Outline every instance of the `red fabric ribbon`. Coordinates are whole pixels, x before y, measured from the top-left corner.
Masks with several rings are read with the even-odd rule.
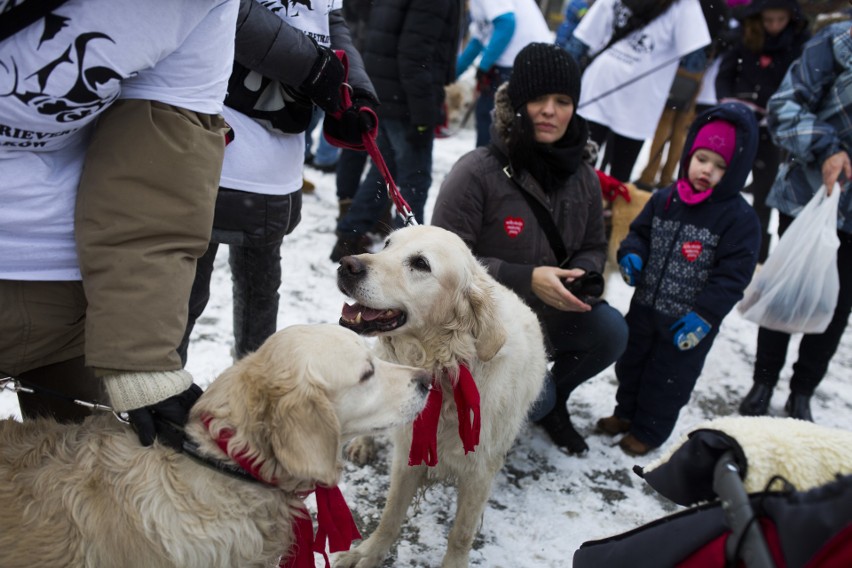
[[[413,424],[413,434],[409,457],[409,466],[415,466],[425,462],[427,466],[432,467],[438,464],[437,445],[437,431],[443,397],[439,381],[436,379],[428,396],[426,405]],[[479,443],[481,424],[479,392],[469,370],[465,365],[460,365],[458,378],[453,387],[454,400],[456,404],[459,423],[459,435],[466,454],[473,451]]]
[[[338,486],[330,487],[316,486],[315,493],[317,508],[317,532],[314,536],[312,520],[306,508],[302,510],[303,515],[295,518],[292,525],[295,540],[286,557],[282,557],[279,563],[279,568],[315,568],[313,552],[323,554],[326,568],[330,568],[329,558],[325,550],[327,541],[331,552],[349,550],[352,541],[361,537],[344,497]],[[260,474],[260,465],[247,458],[245,450],[241,450],[232,456],[228,451],[228,442],[235,433],[229,429],[222,429],[214,440],[222,451],[236,461],[239,466],[259,481],[271,485],[276,485],[277,481],[264,479]],[[202,418],[205,427],[209,428],[212,417],[205,414]]]
[[[613,202],[619,195],[624,198],[627,202],[631,202],[629,191],[625,184],[615,178],[596,169],[595,171],[599,180],[603,197],[610,202]]]

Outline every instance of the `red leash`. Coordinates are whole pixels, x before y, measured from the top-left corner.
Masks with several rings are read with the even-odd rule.
[[[402,218],[406,225],[418,225],[415,217],[410,207],[402,196],[375,141],[378,129],[378,118],[372,109],[362,107],[357,111],[371,115],[375,126],[368,131],[362,133],[362,144],[355,144],[330,136],[325,131],[325,136],[329,143],[335,146],[348,149],[366,151],[369,155],[384,179],[387,187],[388,194],[394,205],[397,212]],[[335,53],[343,65],[345,70],[344,79],[340,92],[341,96],[341,108],[330,116],[336,119],[341,119],[345,111],[349,110],[353,105],[350,92],[351,88],[348,84],[348,59],[344,51],[336,50]]]

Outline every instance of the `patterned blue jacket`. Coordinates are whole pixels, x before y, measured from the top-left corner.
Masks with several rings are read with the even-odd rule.
[[[674,320],[693,310],[715,327],[720,326],[722,320],[740,299],[754,272],[760,243],[760,226],[756,213],[740,193],[750,172],[757,148],[758,133],[757,124],[752,112],[744,104],[726,103],[711,108],[696,118],[689,130],[681,160],[681,172],[686,172],[694,139],[699,128],[712,119],[723,119],[735,124],[737,148],[725,174],[708,199],[698,204],[688,206],[680,200],[675,184],[655,193],[631,225],[629,233],[620,246],[618,253],[619,261],[625,254],[636,253],[643,259],[644,265],[632,299],[633,303],[651,308],[658,313]]]
[[[767,117],[769,129],[777,145],[789,151],[791,158],[782,165],[767,200],[768,204],[789,215],[796,216],[822,185],[821,166],[826,159],[842,149],[852,156],[852,36],[849,21],[828,26],[807,43],[799,60],[793,63],[775,95],[769,99]],[[840,200],[837,229],[852,234],[852,194],[846,181]]]

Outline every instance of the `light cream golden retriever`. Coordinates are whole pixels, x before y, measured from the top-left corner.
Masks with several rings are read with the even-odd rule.
[[[440,480],[454,484],[458,490],[457,509],[443,561],[445,567],[468,566],[470,550],[495,477],[541,389],[546,371],[546,356],[542,333],[536,316],[517,295],[491,278],[460,238],[445,229],[429,226],[407,227],[391,233],[382,252],[344,257],[338,270],[338,287],[357,303],[344,306],[341,324],[362,333],[378,335],[376,349],[378,356],[396,362],[430,369],[444,391],[437,442],[437,467],[407,465],[413,430],[410,424],[395,431],[392,472],[388,497],[379,525],[372,535],[355,549],[337,556],[336,566],[360,568],[378,566],[387,555],[400,530],[412,497],[427,481]],[[481,396],[481,438],[474,452],[465,455],[459,435],[459,424],[450,378],[463,362],[469,369]]]
[[[157,443],[149,448],[142,447],[132,429],[105,414],[78,425],[64,425],[46,420],[21,423],[13,420],[0,421],[0,564],[5,568],[72,567],[207,568],[275,567],[294,541],[290,526],[303,502],[298,493],[338,484],[342,439],[411,422],[424,406],[431,378],[426,371],[379,360],[358,335],[335,324],[291,326],[273,335],[256,353],[247,356],[221,374],[194,405],[186,431],[201,455],[236,466],[213,439],[225,428],[232,432],[228,454],[245,453],[268,483],[254,482],[223,472]]]

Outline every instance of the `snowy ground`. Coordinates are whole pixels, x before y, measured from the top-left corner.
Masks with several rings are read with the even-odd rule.
[[[523,430],[495,484],[471,558],[471,565],[492,568],[561,567],[570,565],[573,553],[583,542],[626,531],[679,509],[657,495],[632,472],[633,465],[650,463],[660,452],[634,459],[621,452],[612,439],[594,432],[595,420],[612,412],[616,382],[612,367],[575,390],[569,406],[578,430],[587,435],[591,451],[583,457],[570,457],[554,447],[541,429],[530,425]],[[305,175],[317,185],[314,193],[305,195],[302,223],[283,245],[284,282],[281,288],[279,327],[300,323],[337,322],[344,298],[335,285],[336,265],[327,259],[335,240],[334,227],[337,210],[333,176],[308,168]],[[757,327],[734,312],[726,318],[689,405],[683,411],[671,442],[703,420],[734,414],[740,400],[750,386]],[[455,506],[454,490],[440,485],[427,490],[412,509],[399,541],[384,566],[439,567]],[[210,304],[195,329],[187,366],[200,385],[207,385],[230,363],[231,333],[231,302],[229,274],[223,246],[217,259]],[[377,524],[388,485],[387,447],[383,447],[378,462],[362,468],[347,464],[341,486],[363,535],[368,535]],[[852,412],[852,385],[849,380],[852,363],[852,333],[848,330],[812,404],[817,424],[849,429]],[[436,142],[432,198],[455,159],[474,147],[473,133],[470,129]],[[617,278],[609,280],[606,298],[623,313],[628,307],[631,290]],[[787,367],[771,405],[771,413],[782,417],[790,369],[796,353],[794,338]],[[0,392],[0,415],[19,415],[12,393]],[[637,561],[637,565],[653,566],[653,560]],[[644,154],[636,167],[644,166]]]

